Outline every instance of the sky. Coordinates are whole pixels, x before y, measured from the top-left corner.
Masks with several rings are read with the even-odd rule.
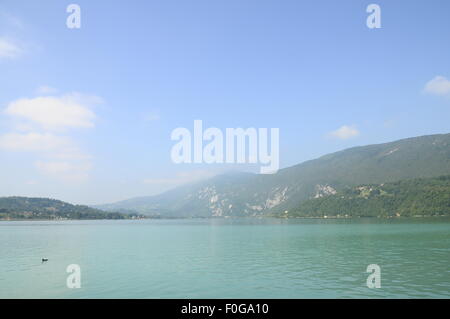
[[[258,172],[259,164],[175,164],[171,158],[171,132],[179,126],[193,131],[194,120],[202,120],[204,128],[279,128],[280,167],[284,168],[349,147],[387,142],[409,137],[450,132],[450,2],[445,0],[352,1],[244,0],[141,1],[71,0],[0,0],[0,196],[21,196],[48,197],[81,204],[98,204],[160,193],[175,186],[205,178],[228,170]],[[368,29],[366,8],[373,2],[381,7],[381,28]],[[72,2],[80,6],[81,28],[67,28],[67,8]]]

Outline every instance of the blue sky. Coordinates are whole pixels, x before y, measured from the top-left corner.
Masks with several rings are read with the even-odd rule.
[[[42,1],[2,0],[0,6],[0,196],[18,195],[51,197],[78,203],[94,204],[159,193],[174,186],[226,170],[259,171],[258,165],[177,165],[171,162],[170,151],[174,143],[169,136],[177,126],[192,129],[194,120],[202,119],[205,127],[230,128],[280,128],[280,167],[286,167],[332,152],[353,146],[380,143],[413,136],[450,132],[450,3],[446,1],[241,1],[156,1],[54,0]],[[382,29],[368,29],[366,8],[371,2],[381,6]],[[81,29],[68,29],[66,8],[71,2],[81,6]]]

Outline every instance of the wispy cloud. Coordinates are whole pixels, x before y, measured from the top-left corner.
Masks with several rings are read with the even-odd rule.
[[[22,52],[22,49],[15,43],[11,40],[6,38],[0,38],[0,59],[2,59],[9,58],[9,59],[18,57]]]
[[[41,95],[48,95],[55,94],[59,91],[57,89],[50,86],[44,85],[39,87],[36,90],[36,94]]]
[[[23,134],[19,133],[8,133],[0,136],[0,148],[4,150],[14,151],[35,152],[45,152],[57,150],[66,147],[71,144],[68,138],[54,135],[49,133],[43,133],[31,132]]]
[[[69,137],[56,135],[48,132],[43,133],[37,132],[32,132],[22,133],[12,132],[0,136],[0,149],[5,151],[24,152],[34,152],[47,157],[68,160],[86,160],[92,157],[83,153]]]
[[[450,82],[446,77],[442,76],[437,76],[434,78],[426,83],[424,90],[425,93],[441,96],[450,96]]]
[[[146,184],[155,185],[159,185],[165,187],[173,187],[194,182],[196,182],[210,178],[218,175],[218,171],[208,170],[193,170],[195,171],[178,172],[175,176],[164,178],[153,178],[145,179],[144,182]]]
[[[329,133],[330,137],[339,139],[344,140],[356,137],[360,135],[360,133],[358,129],[354,126],[342,125],[344,126],[342,126],[336,130]]]
[[[91,163],[87,162],[83,162],[77,163],[65,161],[47,161],[45,162],[39,161],[35,163],[35,164],[39,171],[47,175],[53,176],[59,179],[70,182],[82,182],[88,179],[90,171],[92,167]]]
[[[15,29],[24,29],[25,25],[24,21],[20,18],[10,13],[4,11],[0,11],[0,25],[2,29],[6,29],[10,28]]]
[[[144,120],[148,122],[151,122],[160,120],[160,116],[158,112],[154,111],[153,111],[146,113],[144,116]]]

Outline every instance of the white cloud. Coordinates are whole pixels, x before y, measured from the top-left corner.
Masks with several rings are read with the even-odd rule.
[[[425,92],[430,94],[443,96],[448,95],[450,95],[450,82],[446,77],[440,76],[436,76],[436,77],[429,81],[425,86],[424,90]]]
[[[338,129],[329,133],[330,136],[334,138],[341,139],[345,140],[346,139],[352,138],[357,136],[361,133],[353,126],[343,125],[345,126],[342,126]]]
[[[57,97],[53,96],[17,99],[9,104],[3,113],[9,115],[13,121],[13,130],[0,136],[0,150],[7,151],[36,153],[40,159],[34,166],[43,174],[68,182],[81,182],[86,180],[92,167],[91,156],[85,154],[67,134],[62,135],[59,131],[71,128],[90,128],[94,126],[95,113],[89,108],[94,104],[102,103],[101,99],[95,96],[89,96],[75,93]],[[39,88],[40,94],[54,92],[53,88],[47,86]]]
[[[5,38],[0,38],[0,59],[3,58],[14,58],[20,55],[22,51],[17,45],[10,40],[9,40]]]
[[[41,95],[48,95],[57,93],[58,91],[57,89],[46,85],[45,85],[38,87],[36,90],[36,94]]]
[[[31,122],[39,125],[48,130],[70,128],[89,128],[94,126],[95,115],[86,104],[82,100],[80,95],[75,95],[71,94],[58,97],[47,96],[49,97],[24,98],[16,100],[10,103],[4,112],[11,116],[27,120]],[[90,103],[94,98],[88,97]]]

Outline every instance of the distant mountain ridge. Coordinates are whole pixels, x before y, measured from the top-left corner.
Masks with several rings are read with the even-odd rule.
[[[167,217],[213,217],[236,216],[260,216],[287,211],[298,208],[301,203],[306,200],[335,194],[342,189],[363,184],[378,184],[416,178],[426,178],[450,175],[450,134],[438,134],[404,139],[388,143],[356,147],[337,152],[284,169],[273,175],[259,175],[246,173],[221,175],[198,183],[182,186],[156,196],[142,197],[97,207],[106,210],[132,210],[143,214]]]
[[[52,199],[44,198],[14,197],[0,197],[0,220],[21,219],[33,219],[37,220],[42,219],[48,220],[57,219],[129,219],[135,217],[140,217],[136,214],[132,215],[112,212],[108,212],[82,205],[74,205],[61,201]]]

